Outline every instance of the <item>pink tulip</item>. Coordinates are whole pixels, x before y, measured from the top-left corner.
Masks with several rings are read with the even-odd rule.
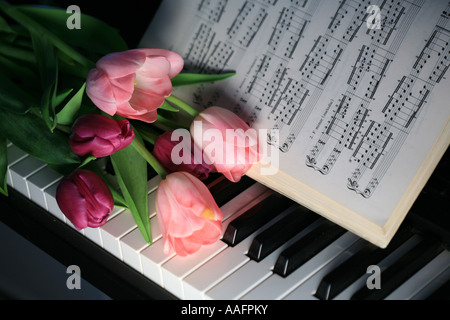
[[[82,116],[76,120],[72,128],[73,132],[69,139],[69,144],[73,152],[81,156],[90,155],[98,158],[110,155],[128,146],[132,141],[134,137],[134,132],[128,120],[119,120],[117,121],[103,115],[93,114],[88,114]]]
[[[258,138],[255,130],[250,128],[242,119],[232,112],[226,109],[218,107],[209,107],[200,113],[193,121],[190,128],[191,134],[196,145],[202,149],[207,163],[212,163],[216,171],[221,173],[231,181],[238,182],[243,175],[250,169],[252,165],[260,160],[261,156],[258,144]]]
[[[157,118],[157,109],[172,92],[172,86],[171,79],[183,69],[184,62],[181,56],[173,52],[162,49],[135,49],[127,51],[109,54],[99,60],[96,65],[97,68],[90,71],[87,78],[86,92],[95,105],[110,116],[117,114],[123,117],[148,122],[154,122]]]
[[[195,146],[189,136],[189,141],[185,141],[185,138],[179,141],[176,136],[173,136],[174,131],[167,131],[158,137],[155,142],[153,150],[153,153],[157,159],[167,172],[171,172],[184,171],[189,173],[202,180],[207,178],[213,167],[203,161],[202,156],[197,162],[194,155]],[[184,152],[188,152],[190,150],[190,154],[185,155]]]
[[[56,199],[59,206],[64,215],[70,220],[77,230],[81,230],[87,227],[95,228],[101,226],[106,223],[108,217],[114,206],[114,200],[111,192],[105,182],[95,173],[91,171],[83,169],[78,169],[71,175],[63,179],[58,186],[56,194]]]
[[[222,226],[221,221],[223,216],[211,194],[207,188],[201,181],[190,174],[185,172],[176,172],[167,175],[161,182],[157,190],[156,201],[156,210],[158,222],[164,238],[164,250],[167,254],[173,249],[179,256],[186,256],[196,252],[204,245],[212,244],[220,238],[222,233]]]

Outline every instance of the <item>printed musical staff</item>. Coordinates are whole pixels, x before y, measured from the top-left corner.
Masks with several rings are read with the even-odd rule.
[[[198,8],[198,12],[200,12],[203,17],[212,22],[219,22],[223,14],[225,8],[227,4],[228,0],[201,0],[201,1]]]
[[[247,0],[240,9],[238,14],[233,21],[227,32],[228,40],[234,43],[244,47],[248,47],[251,43],[262,26],[267,16],[267,10],[263,7],[257,5]]]

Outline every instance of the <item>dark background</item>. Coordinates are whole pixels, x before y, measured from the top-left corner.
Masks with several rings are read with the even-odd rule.
[[[48,0],[35,1],[23,0],[11,0],[7,3],[14,4],[21,4],[44,5],[58,7],[64,9],[71,5],[79,5],[81,13],[90,15],[95,17],[116,28],[127,43],[130,48],[135,48],[139,42],[161,2],[161,0],[128,0],[121,2],[114,1],[82,0],[71,0],[67,1],[63,0],[54,1]]]

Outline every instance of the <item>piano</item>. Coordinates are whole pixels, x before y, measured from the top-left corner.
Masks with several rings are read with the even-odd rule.
[[[448,216],[449,176],[449,156],[447,152],[412,208],[399,231],[386,249],[381,249],[247,177],[236,183],[232,183],[220,176],[213,175],[205,181],[224,214],[222,239],[189,257],[163,254],[163,241],[155,218],[154,199],[160,178],[155,173],[149,174],[149,199],[153,241],[152,246],[145,242],[130,212],[122,209],[115,209],[104,226],[77,231],[58,208],[55,198],[56,188],[62,177],[44,163],[25,153],[10,142],[8,146],[8,176],[9,196],[1,199],[10,210],[9,214],[2,214],[2,219],[17,227],[27,226],[28,236],[64,263],[80,265],[83,275],[114,298],[120,299],[247,300],[311,300],[390,299],[397,300],[450,299],[450,220]],[[369,267],[377,268],[381,288],[371,288]]]

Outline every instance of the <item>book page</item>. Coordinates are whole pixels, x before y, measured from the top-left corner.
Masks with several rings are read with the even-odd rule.
[[[245,1],[229,0],[165,0],[139,46],[171,49],[185,57],[185,71],[207,73],[236,71],[236,76],[216,83],[176,89],[175,94],[201,109],[214,105],[231,109],[253,127],[270,129],[268,144],[276,147],[279,154],[278,168],[282,172],[381,227],[385,225],[438,138],[443,136],[444,151],[449,142],[450,88],[448,69],[450,62],[450,9],[448,1],[428,0],[399,1],[395,0],[249,0]]]

